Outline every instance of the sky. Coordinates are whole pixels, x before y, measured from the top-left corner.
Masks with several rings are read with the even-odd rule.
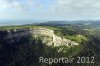
[[[0,0],[0,20],[15,19],[15,20],[20,19],[24,19],[22,20],[27,19],[42,20],[100,20],[100,0]]]

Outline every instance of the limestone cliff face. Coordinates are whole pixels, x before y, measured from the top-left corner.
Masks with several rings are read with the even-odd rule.
[[[55,46],[59,46],[64,45],[69,47],[74,45],[78,45],[79,44],[75,42],[65,38],[60,37],[55,35],[53,30],[48,29],[44,28],[36,28],[28,30],[23,30],[19,32],[17,31],[16,31],[13,33],[9,33],[6,37],[6,39],[9,39],[15,37],[19,37],[24,36],[33,35],[34,38],[40,38],[43,42],[44,43],[48,45],[49,46],[54,45]]]
[[[71,46],[77,45],[79,44],[75,42],[65,38],[61,38],[61,37],[55,35],[51,36],[41,35],[35,35],[32,37],[36,38],[40,38],[43,42],[44,43],[49,46],[53,46],[51,45],[56,46],[66,46],[70,47]]]
[[[54,46],[65,45],[66,46],[70,46],[77,45],[79,44],[75,42],[65,38],[61,38],[61,37],[56,36],[53,38],[55,38],[54,42]]]

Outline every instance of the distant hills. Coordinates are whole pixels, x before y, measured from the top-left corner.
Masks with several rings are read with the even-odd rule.
[[[46,22],[40,23],[37,25],[42,25],[46,26],[50,25],[48,26],[58,26],[61,25],[59,26],[63,25],[70,24],[74,25],[72,24],[76,25],[80,25],[93,26],[100,26],[100,21],[48,21]]]
[[[92,26],[90,25],[95,26],[100,26],[100,21],[83,21],[85,20],[81,21],[83,20],[77,21],[50,21],[36,20],[6,20],[4,21],[0,21],[0,26],[4,26],[17,25],[37,25],[50,26],[57,26],[61,25],[59,26],[63,25],[61,26],[68,24],[81,25],[87,25]]]

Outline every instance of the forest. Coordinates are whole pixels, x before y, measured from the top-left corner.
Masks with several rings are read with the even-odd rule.
[[[94,28],[90,27],[92,28],[88,27],[86,29],[86,25],[85,28],[83,24],[83,26],[73,25],[66,24],[66,25],[57,26],[55,25],[51,26],[37,25],[31,25],[15,26],[1,26],[0,29],[0,66],[100,66],[100,45],[99,47],[100,41],[100,31],[99,33],[98,29],[93,30]],[[42,27],[54,30],[55,35],[69,39],[78,43],[80,44],[77,46],[68,47],[66,46],[61,46],[55,47],[52,45],[53,46],[48,46],[42,42],[44,41],[41,39],[45,37],[46,36],[38,36],[38,38],[36,38],[32,35],[25,36],[9,39],[5,39],[4,37],[8,34],[7,31],[17,29],[21,29],[28,28],[26,29],[36,28],[40,28],[38,27]],[[74,61],[77,61],[77,56],[78,57],[94,57],[94,59],[95,63],[77,63],[77,62],[65,64],[61,63],[53,63],[51,64],[39,63],[39,57],[43,56],[41,57],[53,58],[68,57],[72,56],[70,57],[76,58]],[[64,48],[60,52],[56,52],[62,48]],[[66,52],[63,52],[64,51]]]

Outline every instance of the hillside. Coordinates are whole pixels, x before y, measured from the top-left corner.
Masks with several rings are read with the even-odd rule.
[[[93,56],[97,58],[98,53],[99,53],[99,49],[95,47],[97,47],[98,40],[94,38],[88,33],[84,31],[83,30],[83,29],[74,28],[73,26],[71,27],[62,27],[54,26],[56,27],[46,26],[13,26],[9,26],[5,27],[1,27],[3,28],[0,30],[0,65],[3,66],[48,66],[62,66],[62,63],[58,64],[60,63],[53,64],[53,62],[51,65],[43,63],[39,63],[39,57],[54,58],[68,57],[68,58],[72,57],[77,58],[79,55],[79,57],[84,56],[89,57]],[[63,64],[63,66],[69,66],[78,65],[77,63],[72,63],[74,64],[67,63],[69,64]],[[85,64],[79,63],[81,64],[80,65],[87,65]],[[98,62],[100,61],[96,60],[94,61]],[[73,60],[76,61],[76,60],[77,59]],[[87,66],[89,65],[88,63]],[[96,52],[97,50],[98,52]],[[96,57],[95,55],[96,53]],[[2,60],[3,58],[3,62]]]

